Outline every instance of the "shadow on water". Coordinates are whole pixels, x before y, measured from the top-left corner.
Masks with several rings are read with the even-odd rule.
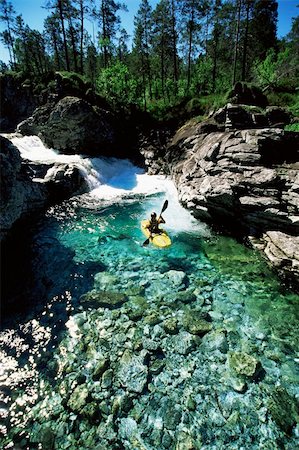
[[[116,188],[114,189],[130,190],[134,189],[137,185],[137,174],[142,172],[142,170],[137,168],[128,160],[122,160],[110,158],[93,159],[93,164],[99,174],[105,174],[105,176],[102,176],[101,182],[109,187]]]
[[[1,257],[2,261],[1,268],[1,329],[16,329],[21,325],[35,318],[42,326],[55,327],[55,334],[56,346],[58,336],[64,331],[69,315],[75,313],[78,309],[80,297],[92,288],[94,274],[105,270],[105,265],[98,261],[86,261],[79,263],[74,260],[75,252],[62,244],[55,236],[58,225],[53,218],[38,219],[35,224],[27,222],[15,227],[12,237],[8,239],[2,247]],[[53,345],[52,340],[48,346]]]

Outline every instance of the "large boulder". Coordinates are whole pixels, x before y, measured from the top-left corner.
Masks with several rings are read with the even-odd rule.
[[[44,208],[49,205],[70,197],[76,193],[83,192],[87,190],[86,182],[83,176],[75,165],[65,164],[40,164],[22,161],[19,151],[8,139],[0,136],[1,151],[0,156],[1,178],[0,177],[1,188],[0,219],[0,241],[5,237],[15,222],[19,219],[34,213]]]
[[[16,220],[20,218],[25,211],[29,212],[40,208],[45,204],[46,190],[46,186],[38,183],[34,183],[26,173],[25,167],[22,164],[22,160],[18,149],[14,146],[6,139],[0,136],[1,148],[0,160],[1,172],[1,180],[0,227],[0,236],[1,240],[5,236]]]
[[[41,138],[46,145],[64,153],[80,153],[92,155],[116,155],[118,138],[115,124],[115,120],[110,112],[92,105],[88,102],[77,97],[67,96],[54,105],[48,104],[36,109],[31,117],[19,124],[18,131],[26,135],[36,134]]]
[[[14,131],[18,123],[22,120],[31,115],[34,110],[38,105],[38,99],[34,96],[32,86],[29,80],[20,80],[17,76],[13,76],[9,74],[0,74],[1,96],[0,95],[1,103],[0,129],[3,132],[10,132]]]
[[[238,105],[229,106],[204,123],[197,124],[193,121],[180,128],[166,148],[162,158],[160,150],[151,149],[151,155],[145,154],[147,162],[153,161],[157,153],[156,163],[162,160],[161,171],[167,168],[178,189],[180,200],[192,213],[197,218],[215,225],[229,233],[241,237],[256,237],[251,241],[264,251],[271,264],[287,275],[292,275],[299,281],[298,265],[299,253],[296,237],[299,233],[299,133],[287,132],[279,128],[244,128],[246,120],[234,119],[234,127],[227,127],[227,117],[234,117],[227,112],[232,108],[239,109]],[[286,242],[295,251],[291,252],[285,251]],[[211,128],[214,120],[218,124],[218,128]],[[248,112],[247,120],[251,120]]]

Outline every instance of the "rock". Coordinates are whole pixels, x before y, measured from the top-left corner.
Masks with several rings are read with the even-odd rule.
[[[88,389],[84,384],[76,387],[72,393],[67,403],[70,409],[75,412],[80,413],[87,402],[87,398],[89,394]]]
[[[147,382],[148,372],[148,366],[144,363],[147,356],[147,352],[143,351],[138,355],[134,355],[128,350],[126,350],[123,355],[120,361],[118,370],[116,376],[120,386],[124,387],[131,392],[140,393],[142,392]]]
[[[166,319],[163,323],[163,327],[166,333],[171,334],[177,334],[178,332],[178,321],[176,318],[172,317],[168,319]]]
[[[1,132],[13,132],[18,124],[24,119],[30,116],[39,103],[37,96],[34,95],[33,88],[33,83],[29,82],[29,83],[22,82],[19,77],[5,73],[7,74],[0,73],[1,93],[1,111],[0,128]]]
[[[216,330],[212,331],[204,336],[202,340],[202,344],[201,345],[205,347],[208,351],[211,351],[218,350],[223,353],[227,353],[228,349],[228,344],[226,335],[225,331],[220,329],[221,330]]]
[[[90,307],[97,308],[102,307],[112,309],[121,307],[122,304],[127,301],[127,296],[123,293],[103,291],[97,291],[95,289],[80,297],[80,303]]]
[[[1,151],[0,155],[1,175],[1,179],[0,230],[0,234],[1,240],[5,237],[15,222],[23,216],[27,216],[32,213],[42,209],[47,203],[48,198],[46,186],[32,181],[32,177],[27,173],[26,168],[22,163],[22,159],[18,150],[10,141],[0,136]]]
[[[269,398],[267,402],[267,405],[271,415],[279,427],[288,435],[290,435],[294,426],[299,423],[299,408],[298,404],[294,398],[290,396],[286,390],[283,387],[279,386],[274,389]]]
[[[199,337],[189,333],[185,331],[181,331],[180,333],[170,338],[170,341],[166,340],[165,343],[162,348],[165,353],[167,352],[168,348],[169,345],[174,348],[175,348],[178,353],[182,355],[186,355],[193,351],[200,342],[199,341]]]
[[[250,117],[250,108],[245,109],[240,105],[228,105],[214,114],[214,120],[227,127],[227,131],[214,131],[207,134],[203,132],[202,124],[188,123],[179,129],[167,147],[165,154],[165,160],[168,165],[170,174],[177,187],[181,203],[190,210],[194,217],[213,224],[221,224],[221,228],[238,237],[249,236],[260,236],[268,232],[280,232],[290,236],[290,241],[299,235],[299,133],[291,133],[278,128],[269,128],[254,129]],[[295,260],[291,257],[287,257],[292,267],[288,274],[285,264],[281,270],[288,278],[292,271],[299,284]],[[226,126],[228,121],[232,122],[230,128]]]
[[[113,371],[110,369],[109,369],[103,373],[102,380],[102,388],[105,389],[110,388],[112,384],[113,378]]]
[[[231,91],[228,95],[228,99],[233,103],[239,104],[254,105],[264,108],[268,105],[268,101],[266,96],[263,93],[261,89],[255,86],[250,86],[245,83],[237,82]]]
[[[102,376],[103,374],[109,366],[109,359],[103,356],[103,357],[98,360],[93,371],[93,375],[92,376],[94,381],[95,381],[99,380]]]
[[[83,175],[75,165],[63,164],[38,164],[22,160],[18,149],[6,138],[0,136],[1,151],[0,155],[1,175],[0,234],[1,241],[6,236],[16,221],[22,218],[26,218],[45,208],[50,204],[56,203],[87,190],[87,185]]]
[[[112,274],[108,272],[100,272],[94,275],[94,285],[96,289],[101,290],[110,290],[112,289],[110,288],[116,284],[118,280],[117,276]]]
[[[117,135],[114,124],[114,120],[111,113],[97,107],[93,106],[88,102],[77,97],[67,96],[62,99],[55,105],[47,105],[36,109],[31,117],[18,126],[18,131],[24,134],[38,134],[46,145],[66,153],[79,153],[95,155],[98,154],[107,154],[111,155],[111,149],[116,147]]]
[[[55,435],[52,430],[52,429],[47,427],[42,430],[42,439],[41,437],[42,447],[46,450],[50,450],[54,449]]]
[[[228,361],[229,369],[236,373],[238,375],[245,376],[246,378],[253,379],[257,376],[261,368],[261,366],[258,360],[252,356],[246,353],[242,352],[231,352],[228,357]]]
[[[276,127],[280,126],[282,127],[291,122],[291,114],[284,108],[279,107],[275,106],[268,106],[266,109],[266,116],[268,120],[270,126],[272,126]]]
[[[183,289],[186,285],[187,278],[185,272],[181,271],[173,270],[171,270],[163,274],[163,279],[164,277],[167,281],[169,283],[175,287],[177,289]]]
[[[203,336],[212,330],[212,325],[203,317],[201,313],[195,311],[185,314],[182,320],[183,328],[184,326],[185,330],[192,334]]]

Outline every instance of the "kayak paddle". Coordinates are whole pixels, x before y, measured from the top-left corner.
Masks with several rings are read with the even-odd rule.
[[[167,209],[168,205],[168,200],[165,200],[165,201],[161,210],[161,212],[158,218],[158,221],[164,211]],[[142,246],[146,246],[148,245],[150,241],[150,236],[148,239],[143,242]]]

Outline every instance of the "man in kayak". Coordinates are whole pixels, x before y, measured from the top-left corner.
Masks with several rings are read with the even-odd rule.
[[[148,228],[150,233],[150,238],[152,235],[153,234],[160,234],[161,232],[161,230],[159,228],[159,224],[164,223],[165,223],[165,221],[161,215],[157,218],[157,214],[154,212],[153,212],[149,221],[149,224],[145,227]]]

